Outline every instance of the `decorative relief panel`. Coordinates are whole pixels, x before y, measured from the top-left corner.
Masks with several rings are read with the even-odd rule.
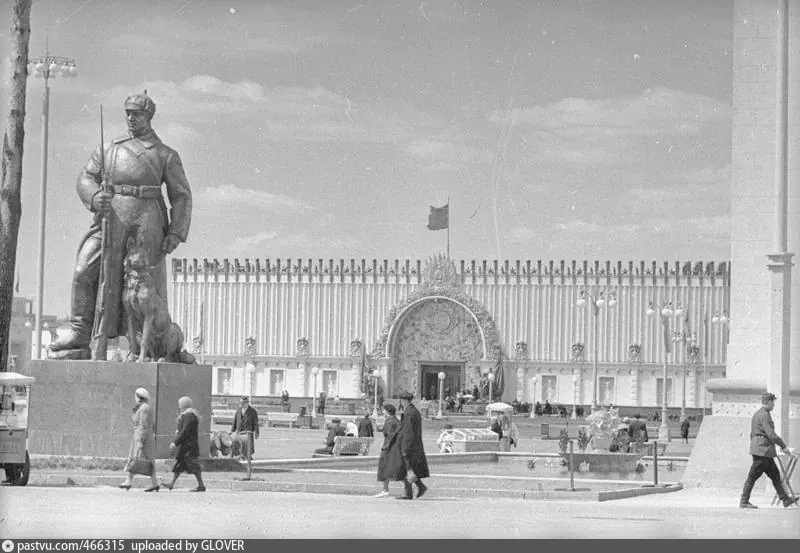
[[[449,301],[441,301],[429,300],[415,306],[405,315],[396,333],[393,394],[403,391],[412,391],[417,394],[419,387],[419,361],[464,362],[466,369],[466,381],[461,385],[470,389],[480,381],[480,362],[483,350],[483,346],[479,331],[474,319],[469,312],[457,304]]]

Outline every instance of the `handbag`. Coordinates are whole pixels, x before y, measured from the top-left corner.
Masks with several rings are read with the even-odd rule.
[[[128,472],[135,474],[139,474],[149,476],[153,474],[154,467],[152,461],[141,458],[135,459],[130,459],[127,464],[125,469],[127,473]]]

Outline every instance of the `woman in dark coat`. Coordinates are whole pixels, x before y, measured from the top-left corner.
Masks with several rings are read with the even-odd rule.
[[[379,498],[388,497],[389,493],[389,481],[399,481],[405,478],[406,471],[399,445],[398,438],[399,438],[400,422],[396,417],[396,408],[391,404],[388,403],[383,406],[385,421],[383,427],[384,441],[381,451],[378,466],[377,479],[383,483],[383,491],[373,496]]]
[[[422,424],[421,415],[413,403],[413,393],[405,392],[400,395],[401,407],[404,407],[404,415],[399,433],[400,449],[407,472],[404,482],[405,494],[398,499],[413,499],[412,490],[412,481],[417,484],[418,491],[417,498],[421,497],[427,490],[427,486],[422,483],[422,479],[430,476],[422,439]]]
[[[191,398],[184,396],[179,399],[179,407],[181,411],[177,424],[176,436],[170,446],[170,450],[176,449],[172,483],[163,485],[171,491],[180,474],[184,472],[195,475],[198,486],[190,491],[195,492],[202,492],[206,491],[202,477],[202,471],[198,461],[199,455],[199,438],[198,434],[200,418],[198,413],[192,406]]]

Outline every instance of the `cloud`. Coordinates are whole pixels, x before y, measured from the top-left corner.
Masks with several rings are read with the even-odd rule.
[[[312,208],[296,199],[283,195],[270,193],[228,184],[204,188],[192,198],[195,211],[211,214],[225,214],[232,211],[237,212],[246,210],[271,211],[285,213],[299,213]]]
[[[237,238],[230,247],[232,255],[252,255],[254,251],[261,249],[264,244],[273,240],[278,236],[278,232],[273,231],[267,232],[260,232],[254,235],[245,236],[241,236]]]
[[[637,95],[606,99],[569,98],[542,106],[514,109],[491,114],[490,120],[496,123],[512,123],[543,131],[557,132],[569,136],[592,132],[607,137],[635,135],[689,134],[698,132],[704,125],[714,121],[730,119],[731,105],[709,97],[669,88],[650,88]]]

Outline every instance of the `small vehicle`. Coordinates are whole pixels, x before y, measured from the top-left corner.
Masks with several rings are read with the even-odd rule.
[[[35,378],[12,372],[0,372],[0,389],[2,400],[0,404],[0,466],[4,468],[6,477],[2,484],[7,485],[25,486],[28,482],[30,473],[30,460],[27,448],[30,390]]]

